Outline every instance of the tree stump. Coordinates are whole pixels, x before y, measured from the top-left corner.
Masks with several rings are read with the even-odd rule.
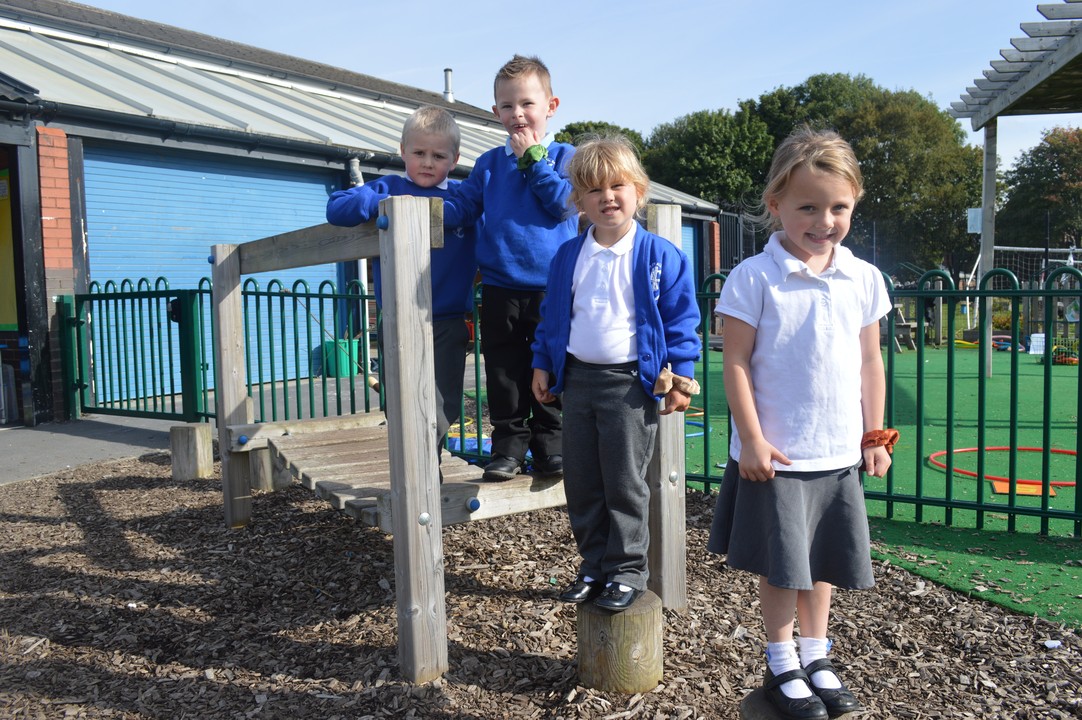
[[[590,602],[579,605],[577,615],[578,669],[580,682],[587,687],[603,691],[633,694],[651,691],[660,683],[663,673],[663,616],[661,599],[652,592],[646,591],[629,609],[615,613],[599,608]]]
[[[170,442],[172,478],[178,481],[184,481],[209,478],[213,476],[213,459],[211,425],[204,423],[190,423],[170,427]]]

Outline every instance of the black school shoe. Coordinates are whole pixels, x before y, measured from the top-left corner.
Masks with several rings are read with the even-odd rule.
[[[861,709],[861,705],[852,693],[843,685],[839,688],[830,689],[817,687],[811,680],[814,673],[825,670],[833,673],[840,678],[836,670],[828,658],[821,658],[810,663],[804,670],[809,679],[808,681],[813,691],[822,701],[826,707],[830,718],[834,718],[847,713],[855,712]]]
[[[554,454],[542,457],[535,457],[532,462],[532,470],[535,475],[542,477],[553,477],[563,475],[563,471],[562,456]]]
[[[601,580],[594,580],[587,582],[580,574],[557,598],[563,602],[577,604],[583,603],[593,599],[600,595],[604,589],[604,582]]]
[[[803,669],[793,669],[775,677],[768,666],[764,679],[763,689],[768,700],[777,712],[786,720],[827,720],[829,716],[827,708],[822,699],[814,693],[814,688],[811,684],[807,674]],[[781,685],[792,680],[803,680],[812,689],[813,693],[810,697],[800,698],[791,698],[783,693]]]
[[[496,454],[493,458],[485,467],[482,477],[483,480],[491,482],[499,482],[509,480],[522,471],[523,461],[503,455]]]
[[[600,608],[614,612],[617,612],[625,610],[633,605],[637,599],[643,595],[645,591],[632,588],[625,591],[620,589],[619,583],[614,582],[608,585],[594,601],[594,605]]]

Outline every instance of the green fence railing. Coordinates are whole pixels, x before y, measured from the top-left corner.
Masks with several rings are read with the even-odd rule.
[[[911,287],[889,289],[896,308],[882,323],[887,386],[886,422],[903,433],[889,474],[883,479],[866,478],[865,491],[871,513],[892,519],[1082,536],[1078,420],[1082,405],[1078,359],[1079,319],[1062,312],[1079,298],[1082,272],[1067,266],[1051,273],[1039,287],[1022,287],[1008,270],[993,270],[973,288],[956,288],[948,274],[932,270]],[[144,281],[99,287],[60,302],[71,331],[61,353],[73,416],[83,412],[202,421],[214,417],[212,345],[209,280],[194,290],[173,290]],[[374,299],[356,282],[340,292],[329,282],[313,291],[303,282],[286,289],[278,280],[261,287],[251,279],[243,285],[249,392],[257,422],[377,411],[380,406]],[[687,481],[708,492],[720,483],[728,457],[729,416],[723,388],[724,332],[712,313],[725,277],[712,274],[697,293],[703,317],[703,354],[699,369],[702,391],[687,414]],[[486,453],[484,380],[479,336],[475,332],[462,403],[462,421],[450,431],[449,448],[469,460],[480,461]]]

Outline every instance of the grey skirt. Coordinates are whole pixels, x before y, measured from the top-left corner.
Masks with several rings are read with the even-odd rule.
[[[710,552],[727,555],[728,566],[765,577],[771,586],[810,591],[814,582],[827,582],[840,588],[862,589],[874,586],[870,555],[870,539],[861,476],[857,466],[826,472],[778,473],[768,482],[755,482],[740,478],[738,464],[730,458],[725,471],[715,510],[708,546]]]

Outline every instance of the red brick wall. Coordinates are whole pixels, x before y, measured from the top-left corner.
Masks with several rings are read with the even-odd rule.
[[[53,410],[55,419],[64,419],[64,397],[60,356],[59,322],[56,311],[55,296],[74,294],[75,280],[72,222],[72,202],[69,169],[68,138],[62,130],[38,126],[37,130],[43,249],[50,332],[49,344],[50,352],[47,360],[43,357],[43,362],[48,362],[53,388]]]

